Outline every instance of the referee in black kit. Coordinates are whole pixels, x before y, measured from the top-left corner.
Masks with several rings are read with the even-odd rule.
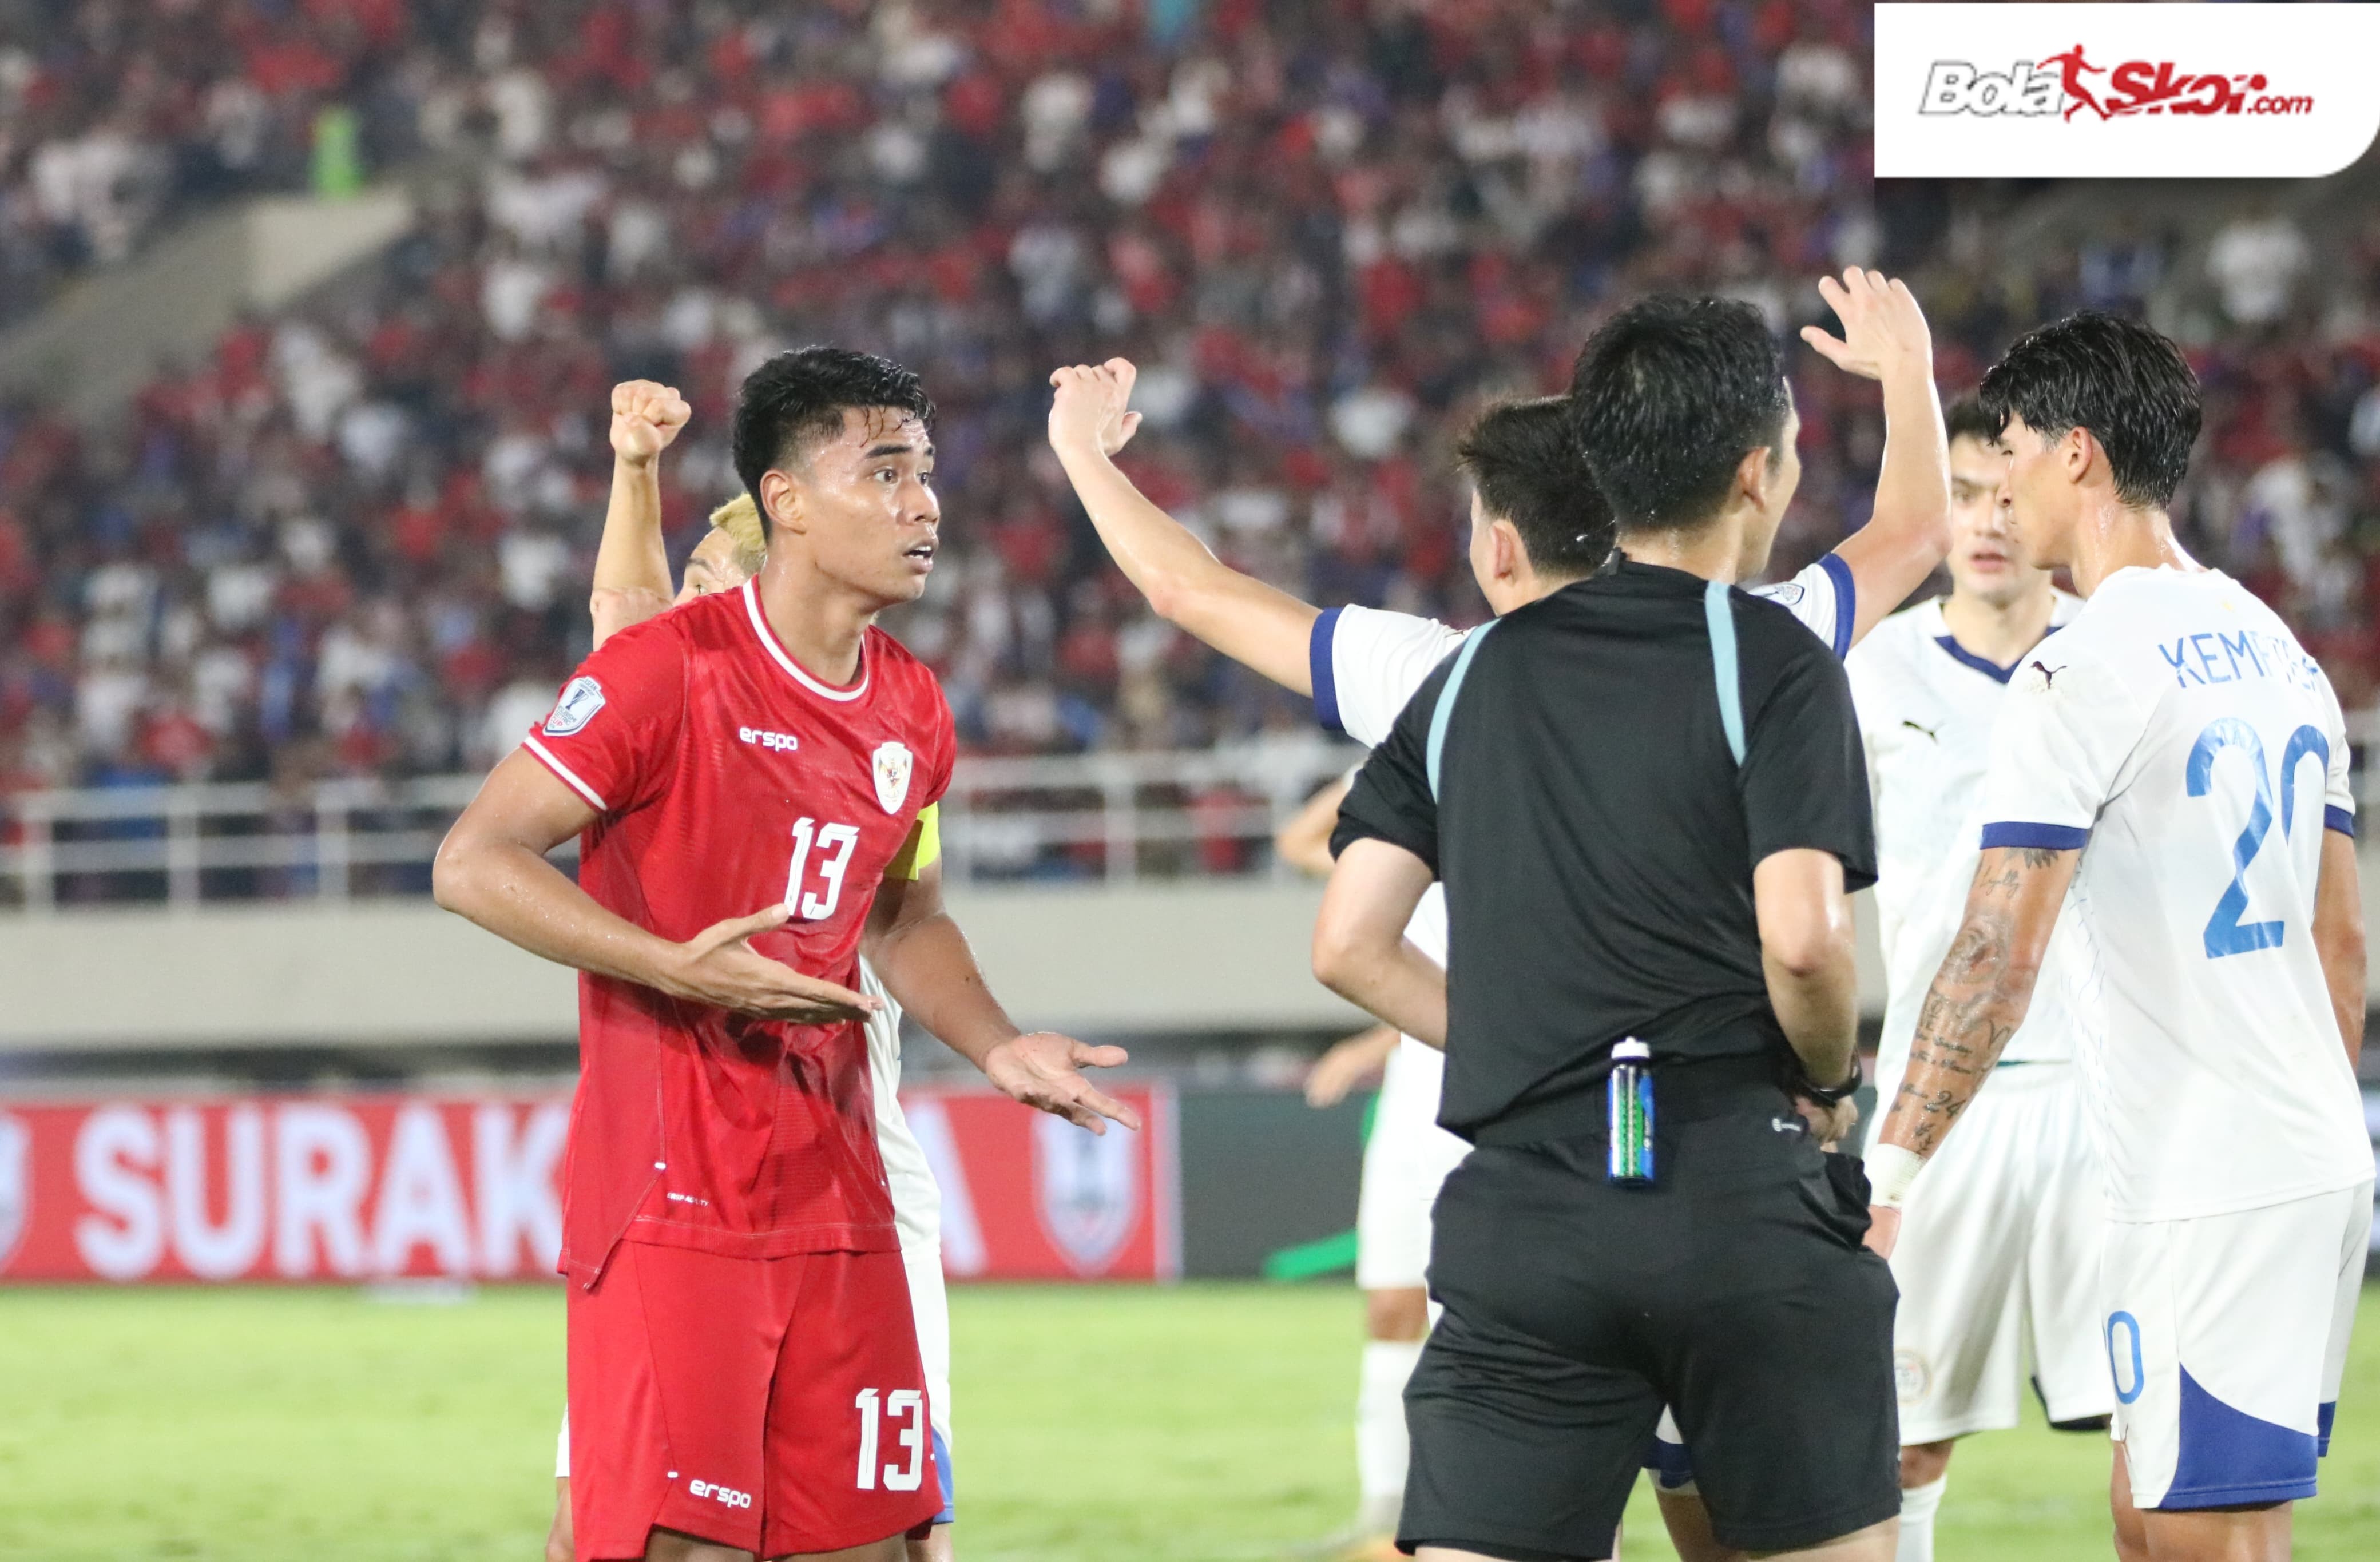
[[[1884,1261],[1862,1248],[1868,1193],[1853,1164],[1817,1146],[1847,1127],[1856,1070],[1853,955],[1846,891],[1873,882],[1875,860],[1863,749],[1840,663],[1786,611],[1725,584],[1760,568],[1799,478],[1795,418],[1777,342],[1742,303],[1660,298],[1618,314],[1585,346],[1572,388],[1585,453],[1618,520],[1621,556],[1592,578],[1532,578],[1424,684],[1354,782],[1333,840],[1339,857],[1316,934],[1315,970],[1334,989],[1448,1053],[1441,1124],[1477,1146],[1439,1195],[1429,1284],[1445,1311],[1406,1392],[1413,1459],[1398,1544],[1428,1558],[1604,1558],[1664,1404],[1675,1411],[1718,1541],[1751,1552],[1888,1562],[1900,1503],[1891,1329],[1896,1290]],[[1450,963],[1443,974],[1401,937],[1408,914],[1434,877],[1449,898]],[[1520,546],[1475,527],[1473,552]]]

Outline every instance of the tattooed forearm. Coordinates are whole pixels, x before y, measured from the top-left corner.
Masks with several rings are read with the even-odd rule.
[[[1935,1144],[1938,1131],[1945,1131],[1961,1111],[1965,1103],[1947,1090],[1929,1094],[1904,1082],[1893,1108],[1893,1113],[1898,1116],[1906,1108],[1914,1112],[1911,1146],[1922,1155],[1929,1154]]]
[[[1883,1139],[1930,1155],[1964,1110],[2023,1020],[2048,935],[2071,875],[2075,853],[2011,848],[1985,852],[1972,885],[1964,920],[1923,1004],[1912,1041],[1909,1066],[1886,1118]]]

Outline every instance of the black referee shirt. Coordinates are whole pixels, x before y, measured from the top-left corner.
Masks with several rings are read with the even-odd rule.
[[[1864,754],[1847,680],[1837,657],[1783,608],[1730,587],[1713,602],[1706,581],[1682,571],[1622,561],[1616,570],[1572,584],[1475,633],[1468,664],[1442,730],[1436,795],[1427,769],[1432,726],[1461,651],[1430,674],[1362,769],[1341,812],[1332,850],[1369,836],[1403,847],[1431,866],[1448,894],[1450,1024],[1440,1124],[1466,1139],[1522,1115],[1548,1139],[1600,1127],[1599,1089],[1612,1043],[1631,1035],[1649,1042],[1658,1059],[1685,1060],[1788,1052],[1766,992],[1753,891],[1754,865],[1779,850],[1813,847],[1839,857],[1852,890],[1875,881],[1875,854]],[[1714,671],[1730,624],[1740,695],[1738,764]]]

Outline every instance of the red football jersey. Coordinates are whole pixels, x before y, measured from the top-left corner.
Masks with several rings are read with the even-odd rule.
[[[786,902],[793,920],[751,940],[756,951],[804,973],[857,989],[857,946],[878,886],[923,809],[947,788],[956,748],[951,714],[933,674],[881,630],[868,632],[856,683],[838,689],[805,672],[779,643],[752,586],[705,598],[614,635],[580,667],[526,747],[602,815],[583,837],[579,884],[601,905],[667,939],[685,940],[715,923]],[[566,1160],[563,1272],[590,1286],[621,1239],[754,1257],[896,1247],[892,1213],[875,1140],[866,1044],[859,1023],[809,1026],[765,1021],[671,998],[639,984],[581,974],[581,1066]]]

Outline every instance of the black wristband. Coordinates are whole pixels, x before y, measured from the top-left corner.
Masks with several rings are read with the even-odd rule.
[[[1809,1081],[1805,1070],[1800,1086],[1801,1092],[1814,1101],[1828,1106],[1839,1104],[1855,1095],[1864,1081],[1864,1065],[1858,1055],[1854,1053],[1851,1073],[1846,1083],[1833,1087],[1821,1087]]]

